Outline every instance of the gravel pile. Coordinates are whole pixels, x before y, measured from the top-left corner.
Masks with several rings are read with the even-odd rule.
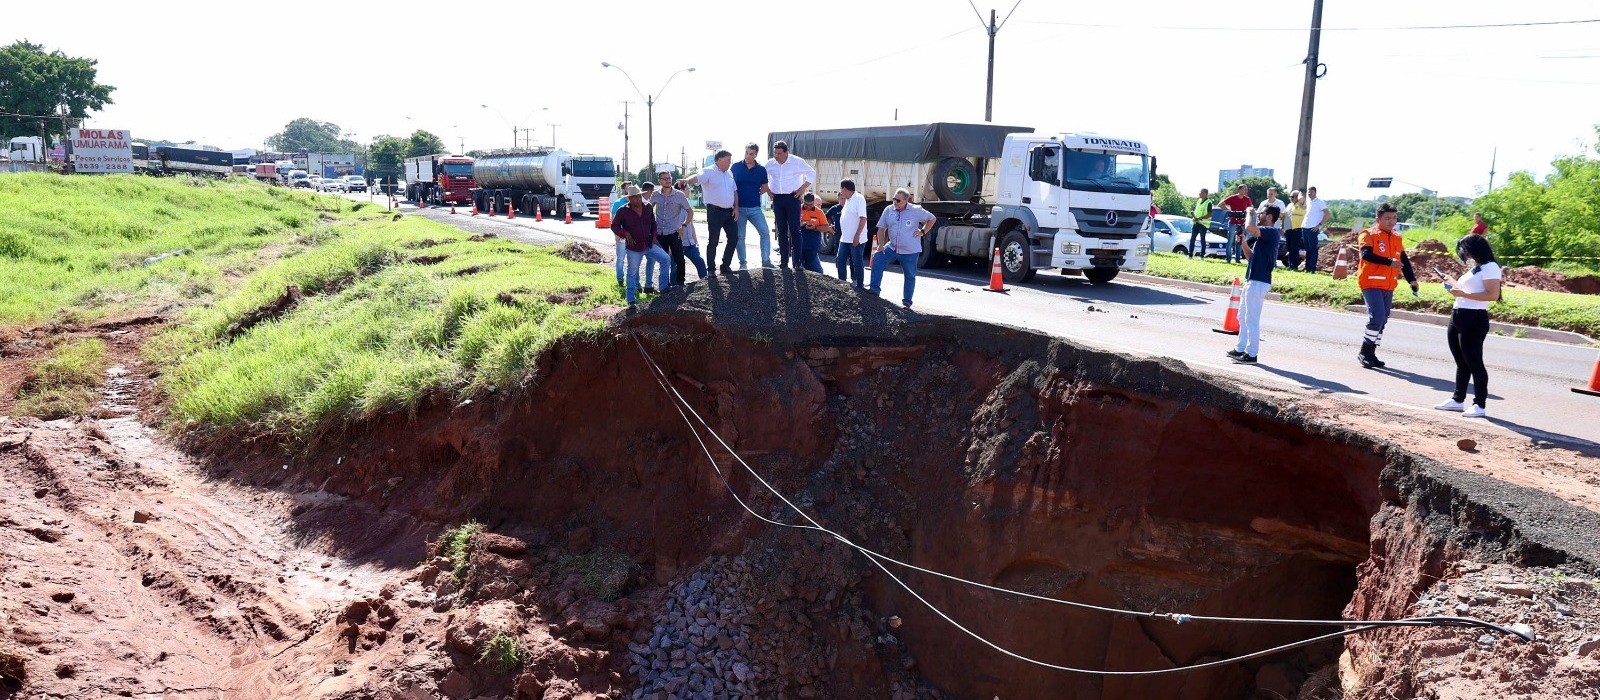
[[[752,642],[751,614],[740,594],[749,587],[751,566],[742,556],[731,559],[714,559],[677,585],[664,603],[665,614],[652,630],[648,642],[635,642],[629,646],[629,672],[637,678],[640,687],[630,696],[638,700],[692,699],[703,700],[757,696],[757,684],[764,677],[751,662]]]
[[[920,316],[827,275],[776,269],[760,269],[718,276],[667,292],[640,309],[646,315],[681,314],[707,318],[720,327],[788,342],[814,342],[818,340],[846,338],[888,340],[903,337],[906,326]]]

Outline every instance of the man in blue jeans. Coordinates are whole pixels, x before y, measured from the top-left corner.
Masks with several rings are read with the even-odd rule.
[[[753,224],[758,229],[760,253],[763,267],[771,268],[771,235],[761,202],[761,195],[768,190],[768,175],[765,167],[755,161],[760,147],[752,142],[746,146],[743,160],[731,166],[730,171],[734,180],[736,193],[738,238],[740,243],[735,247],[741,270],[746,269],[746,253],[744,243],[749,240],[747,234],[747,224]]]
[[[902,187],[895,192],[893,205],[884,211],[878,223],[877,240],[878,247],[873,258],[870,289],[875,294],[881,294],[881,282],[884,271],[891,262],[898,262],[903,270],[904,282],[902,305],[909,310],[912,306],[917,267],[922,249],[922,239],[936,224],[936,217],[921,207],[910,204],[910,192]]]
[[[868,244],[871,233],[868,227],[868,215],[864,197],[857,194],[855,182],[846,178],[840,182],[840,212],[836,228],[839,232],[838,246],[835,256],[838,278],[842,281],[850,278],[858,290],[864,288],[863,272],[865,249]]]
[[[612,222],[612,231],[624,239],[627,261],[626,299],[630,307],[637,302],[641,259],[652,259],[660,268],[660,287],[663,292],[670,286],[671,259],[663,249],[656,245],[658,230],[652,208],[644,203],[639,188],[630,184],[624,190],[629,203],[622,208]]]

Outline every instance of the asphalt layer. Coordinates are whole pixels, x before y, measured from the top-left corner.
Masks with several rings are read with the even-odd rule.
[[[1026,285],[1012,286],[1003,294],[986,292],[987,266],[975,263],[918,272],[914,313],[951,315],[1022,327],[1114,351],[1177,359],[1208,373],[1366,401],[1438,417],[1430,407],[1448,397],[1455,371],[1445,341],[1445,329],[1427,324],[1391,319],[1379,354],[1390,366],[1380,371],[1361,368],[1355,358],[1366,316],[1345,311],[1269,302],[1265,308],[1259,366],[1233,365],[1225,356],[1237,338],[1213,332],[1226,312],[1227,295],[1119,281],[1103,287],[1047,270]],[[1570,392],[1587,379],[1598,357],[1594,348],[1491,335],[1484,350],[1490,373],[1489,424],[1537,443],[1600,453],[1600,399]],[[420,211],[402,203],[399,210],[432,218],[468,230],[544,246],[577,238],[609,251],[615,238],[591,219],[535,222],[524,216],[513,221],[433,208]],[[902,278],[894,267],[883,278],[884,298],[899,300]],[[756,242],[746,241],[751,274],[761,274]],[[789,283],[798,294],[817,285],[795,281]],[[835,298],[832,305],[863,310],[859,304]],[[825,257],[824,269],[832,276],[834,263]],[[366,195],[352,194],[348,198],[367,202]],[[701,230],[702,251],[708,241]]]

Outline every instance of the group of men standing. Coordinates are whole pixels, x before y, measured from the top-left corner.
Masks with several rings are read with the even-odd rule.
[[[1298,269],[1304,260],[1304,271],[1316,272],[1319,249],[1319,234],[1328,220],[1329,211],[1325,202],[1319,198],[1315,187],[1308,188],[1304,197],[1299,190],[1291,192],[1289,203],[1281,200],[1275,187],[1268,188],[1265,199],[1257,205],[1252,200],[1245,185],[1237,185],[1235,193],[1218,202],[1206,188],[1201,190],[1194,210],[1189,249],[1191,257],[1205,256],[1204,234],[1208,231],[1223,233],[1226,239],[1225,258],[1226,262],[1244,262],[1249,254],[1239,242],[1246,225],[1245,211],[1253,211],[1258,221],[1269,207],[1275,207],[1280,214],[1276,222],[1283,234],[1280,243],[1285,251],[1284,260],[1287,269]],[[1213,221],[1218,211],[1226,212],[1224,222]]]
[[[659,290],[686,282],[686,261],[694,263],[701,276],[732,273],[733,257],[739,258],[739,270],[747,269],[745,242],[750,225],[757,229],[762,267],[824,273],[820,257],[823,235],[835,229],[810,190],[818,174],[808,162],[790,153],[787,142],[773,143],[773,156],[765,165],[758,163],[759,144],[746,145],[743,161],[733,162],[728,150],[715,152],[712,167],[680,181],[667,172],[659,173],[660,188],[625,186],[625,199],[613,206],[612,229],[617,237],[617,274],[629,304],[637,303],[641,262],[645,269],[644,292],[652,292],[649,267],[660,264]],[[910,191],[899,189],[877,224],[877,246],[872,249],[871,292],[880,293],[882,274],[890,264],[899,263],[905,276],[902,305],[911,308],[922,240],[937,222],[931,213],[911,203]],[[872,236],[866,203],[852,180],[841,180],[838,225],[839,245],[835,258],[838,278],[865,290],[864,266]],[[700,257],[694,229],[694,213],[684,191],[689,185],[700,185],[709,235],[705,258]],[[769,229],[761,196],[770,196],[775,225]],[[779,263],[774,265],[771,258],[772,228],[778,241]],[[725,242],[721,262],[717,265],[717,251]]]

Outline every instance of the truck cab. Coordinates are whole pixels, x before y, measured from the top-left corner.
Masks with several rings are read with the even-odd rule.
[[[995,208],[991,211],[990,224],[1000,238],[1002,269],[1008,278],[1026,282],[1038,268],[1060,268],[1066,274],[1080,274],[1096,283],[1109,282],[1120,270],[1143,271],[1150,251],[1149,229],[1151,186],[1155,176],[1155,162],[1143,142],[1090,134],[1065,133],[1052,135],[1014,134],[1006,137],[998,178]]]

